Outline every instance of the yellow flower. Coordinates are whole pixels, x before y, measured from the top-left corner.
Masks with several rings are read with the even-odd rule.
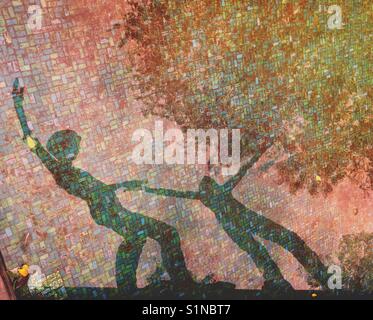
[[[23,265],[20,269],[19,267],[18,272],[22,277],[27,277],[29,273],[28,270],[29,270],[29,266],[27,264]]]
[[[317,182],[321,182],[321,180],[322,180],[320,176],[316,175],[315,179]]]

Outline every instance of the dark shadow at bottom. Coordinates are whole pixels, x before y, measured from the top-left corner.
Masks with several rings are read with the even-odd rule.
[[[35,294],[26,294],[18,293],[16,298],[21,299],[53,300],[57,299],[68,300],[260,300],[273,299],[296,300],[328,300],[332,299],[345,300],[371,300],[373,297],[373,292],[355,292],[344,290],[327,291],[313,290],[272,291],[235,289],[233,284],[227,283],[218,283],[185,288],[176,288],[171,284],[166,282],[156,286],[150,286],[139,289],[135,292],[129,295],[116,288],[84,287],[69,287],[45,290],[41,293]]]

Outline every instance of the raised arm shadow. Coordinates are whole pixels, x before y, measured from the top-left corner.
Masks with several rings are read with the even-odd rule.
[[[273,142],[273,140],[272,140],[265,150],[256,152],[254,156],[247,162],[243,165],[242,165],[237,174],[228,180],[224,185],[225,190],[231,191],[238,185],[241,180],[246,174],[249,169],[256,163],[265,152],[267,150],[272,146]]]
[[[16,111],[22,130],[25,139],[28,144],[30,140],[33,145],[30,149],[37,155],[50,172],[54,173],[58,169],[59,163],[44,147],[37,138],[31,138],[31,130],[28,125],[27,120],[23,106],[24,96],[24,88],[20,86],[20,82],[18,78],[16,78],[13,85],[12,95]]]

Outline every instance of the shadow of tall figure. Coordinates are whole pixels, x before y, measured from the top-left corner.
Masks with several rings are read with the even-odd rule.
[[[177,285],[185,286],[191,284],[192,278],[186,267],[178,233],[174,227],[162,222],[128,210],[123,207],[116,195],[115,191],[119,189],[126,191],[142,190],[143,182],[137,180],[108,185],[92,176],[87,172],[72,165],[79,152],[81,138],[77,133],[71,130],[64,130],[54,133],[48,140],[46,148],[35,138],[31,136],[31,131],[28,126],[23,107],[23,89],[19,85],[18,78],[14,83],[12,92],[14,103],[26,142],[31,151],[36,154],[53,176],[58,186],[70,194],[83,200],[87,203],[91,215],[96,223],[112,230],[124,238],[118,249],[116,260],[116,279],[118,287],[126,294],[131,294],[136,291],[136,272],[141,252],[148,236],[160,243],[163,262],[173,282]]]
[[[179,191],[162,188],[153,188],[145,187],[145,191],[158,195],[200,200],[205,206],[215,213],[216,218],[230,238],[243,250],[247,251],[259,269],[262,270],[265,281],[263,289],[267,286],[270,288],[286,287],[287,283],[283,279],[280,271],[277,266],[270,257],[265,247],[253,238],[254,235],[278,244],[293,255],[303,266],[308,273],[311,274],[325,289],[327,286],[328,277],[327,269],[323,264],[315,252],[310,249],[306,244],[295,232],[291,231],[263,216],[249,209],[235,199],[232,193],[234,189],[247,172],[259,159],[262,153],[258,152],[245,164],[240,169],[237,174],[223,184],[218,184],[215,180],[208,176],[204,176],[199,185],[199,191]]]

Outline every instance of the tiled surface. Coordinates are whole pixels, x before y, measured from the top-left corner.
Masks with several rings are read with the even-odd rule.
[[[35,33],[26,30],[28,1],[5,1],[1,6],[0,28],[8,32],[8,39],[0,35],[1,59],[0,92],[1,116],[0,139],[0,248],[9,267],[13,268],[24,262],[39,265],[46,276],[62,279],[63,285],[69,287],[82,286],[115,287],[115,255],[122,238],[114,232],[94,223],[84,202],[68,194],[57,186],[51,175],[23,143],[10,94],[12,82],[16,76],[22,77],[27,87],[25,109],[35,133],[44,144],[53,132],[64,129],[76,130],[82,138],[81,151],[75,164],[107,184],[134,179],[148,179],[150,185],[189,190],[195,189],[204,174],[204,167],[178,166],[136,166],[130,158],[133,147],[130,135],[139,127],[153,129],[155,117],[143,117],[140,111],[141,104],[133,98],[130,87],[133,81],[126,72],[124,51],[117,48],[118,35],[107,31],[112,20],[120,18],[121,8],[111,10],[112,1],[104,1],[96,9],[90,1],[43,1],[43,28]],[[291,195],[287,186],[275,183],[278,176],[273,168],[264,174],[255,166],[234,192],[235,196],[247,206],[298,233],[310,247],[318,253],[323,260],[338,263],[338,247],[343,234],[373,233],[372,199],[347,179],[341,182],[326,199],[323,195],[311,196],[305,189]],[[212,272],[216,279],[235,283],[238,288],[261,288],[262,280],[259,272],[244,252],[226,235],[211,212],[196,201],[156,197],[140,192],[118,193],[119,198],[125,207],[169,223],[178,230],[188,267],[199,280]],[[268,243],[268,248],[288,280],[298,289],[308,289],[305,272],[292,256],[277,246]],[[138,285],[143,286],[160,258],[158,245],[153,241],[148,241],[142,254],[138,271]]]

